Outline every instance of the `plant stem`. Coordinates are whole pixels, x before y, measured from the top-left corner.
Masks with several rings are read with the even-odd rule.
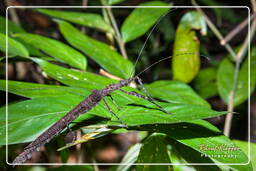
[[[245,40],[241,48],[237,54],[236,62],[236,66],[234,76],[234,81],[233,85],[234,85],[233,89],[230,93],[228,107],[228,112],[229,112],[226,117],[225,121],[224,130],[224,134],[227,136],[231,135],[230,134],[231,125],[233,116],[232,111],[233,113],[234,106],[234,102],[235,94],[237,86],[239,70],[241,62],[246,53],[249,43],[249,41],[251,41],[253,36],[254,36],[256,28],[256,20],[255,18],[252,24],[250,37],[249,35],[248,35]]]
[[[220,41],[220,42],[224,40],[224,38],[220,32],[217,28],[211,21],[203,11],[198,7],[195,8],[204,16],[204,17],[208,25],[212,31]],[[236,55],[234,51],[229,44],[225,44],[224,46],[226,49],[235,60],[236,56]],[[198,5],[195,1],[196,0],[192,0],[192,4],[195,6],[199,6]]]
[[[233,37],[239,33],[248,23],[248,19],[246,19],[242,22],[226,36],[225,37],[221,42],[221,45],[223,45],[230,41]],[[256,17],[256,13],[253,13],[251,16],[251,20],[252,20]]]
[[[236,64],[235,65],[234,79],[233,83],[233,87],[229,94],[228,105],[228,113],[226,116],[224,128],[224,135],[229,136],[231,128],[233,115],[234,107],[234,103],[235,97],[238,81],[239,71],[242,60],[246,53],[246,51],[248,47],[249,41],[251,41],[252,38],[255,32],[256,24],[256,20],[255,17],[253,21],[252,32],[253,30],[252,34],[250,34],[248,33],[247,37],[243,43],[243,44],[238,53],[236,55],[234,51],[228,43],[222,44],[228,51],[233,58]],[[224,39],[221,33],[200,8],[197,8],[198,11],[204,16],[207,23],[210,28],[219,40],[223,43]],[[192,4],[196,6],[198,6],[195,0],[192,0]],[[249,21],[247,20],[247,22],[251,22]]]
[[[115,32],[115,38],[117,42],[121,53],[124,58],[126,59],[128,58],[127,53],[125,48],[125,44],[121,37],[120,31],[119,30],[115,19],[112,12],[111,8],[107,7],[109,8],[106,8],[106,10],[110,20]],[[105,3],[106,2],[102,1],[103,5],[105,5]]]

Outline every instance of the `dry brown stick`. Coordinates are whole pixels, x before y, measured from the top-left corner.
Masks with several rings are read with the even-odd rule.
[[[236,28],[235,26],[235,30],[234,28],[222,41],[221,39],[221,43],[220,41],[221,45],[224,45],[228,42],[235,36],[247,25],[248,25],[248,19],[245,19],[244,21],[240,23]],[[252,14],[250,19],[253,20],[256,16],[256,12]]]

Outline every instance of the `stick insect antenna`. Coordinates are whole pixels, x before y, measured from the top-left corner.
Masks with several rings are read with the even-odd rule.
[[[147,42],[148,42],[149,38],[155,29],[158,24],[163,20],[163,18],[173,11],[177,9],[178,8],[172,8],[174,9],[170,9],[164,14],[159,18],[153,27],[150,31],[144,43],[141,48],[137,58],[135,62],[134,67],[135,68],[138,62],[141,57],[143,51],[145,47]],[[135,70],[133,70],[130,76],[132,76],[135,72]]]
[[[134,77],[134,78],[140,75],[153,66],[165,60],[172,58],[174,56],[170,56],[166,57],[150,65],[143,70],[135,76]],[[180,53],[182,54],[173,55],[175,56],[186,55],[191,55],[196,53]],[[211,60],[208,56],[202,55],[199,56],[206,58],[207,60]]]

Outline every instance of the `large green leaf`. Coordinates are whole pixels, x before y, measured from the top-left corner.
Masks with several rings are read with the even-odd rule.
[[[58,60],[62,62],[64,62],[74,67],[81,68],[79,69],[85,70],[87,63],[85,56],[81,54],[81,53],[70,47],[59,41],[45,37],[39,35],[26,33],[21,33],[19,34],[15,34],[15,37],[17,37],[23,40],[27,43],[32,45],[37,48],[52,56]]]
[[[172,114],[168,114],[161,111],[152,104],[144,100],[139,100],[141,101],[136,102],[136,104],[142,105],[147,107],[124,106],[117,114],[121,119],[123,122],[130,126],[139,125],[153,124],[166,123],[164,124],[171,123],[177,123],[189,121],[214,117],[226,114],[226,112],[220,112],[212,110],[207,107],[197,105],[187,104],[178,104],[164,103],[156,102],[160,105],[167,111],[171,113]]]
[[[234,76],[235,68],[233,64],[228,60],[230,59],[225,58],[221,63],[218,69],[217,76],[217,81],[218,91],[222,99],[227,103],[228,103],[230,92],[233,88]],[[242,103],[246,100],[248,99],[248,57],[242,65],[238,76],[238,78],[237,87],[235,95],[234,104],[236,106]],[[250,69],[250,94],[254,91],[255,87],[256,75],[256,60],[255,56],[251,56]]]
[[[8,54],[12,56],[17,56],[28,57],[29,55],[29,54],[26,48],[19,42],[9,37],[8,38]],[[0,51],[6,52],[6,35],[1,33],[0,34]]]
[[[239,146],[243,152],[247,154],[247,156],[250,156],[250,160],[252,164],[253,168],[256,168],[256,154],[254,150],[256,149],[256,144],[252,142],[249,142],[237,140],[231,140],[236,144],[238,145],[236,146]],[[249,146],[250,148],[250,153],[249,150]]]
[[[199,54],[200,50],[199,41],[194,30],[192,29],[201,29],[202,34],[206,34],[206,24],[204,20],[204,17],[198,12],[193,11],[185,14],[182,18],[180,22],[177,30],[175,34],[175,39],[173,52],[172,69],[173,73],[173,77],[175,80],[179,80],[184,82],[187,83],[191,81],[197,74],[199,70],[200,66],[200,58]]]
[[[247,163],[248,159],[246,155],[227,137],[222,134],[218,129],[206,121],[202,120],[191,121],[186,123],[170,124],[159,124],[154,126],[150,125],[138,128],[141,130],[146,131],[152,131],[157,132],[164,133],[168,136],[189,147],[201,153],[201,157],[208,157],[204,155],[206,155],[217,164],[227,164],[233,170],[252,170],[251,164],[247,165],[242,165],[243,163]],[[233,162],[237,165],[232,165]],[[229,147],[229,150],[226,148]]]
[[[82,33],[77,29],[70,24],[66,22],[59,22],[60,31],[68,42],[73,46],[77,48],[86,54],[99,64],[101,66],[113,74],[123,78],[128,78],[130,77],[133,70],[133,66],[131,62],[129,60],[125,59],[118,53],[112,49],[106,44],[93,39],[87,36]]]
[[[190,147],[178,142],[178,141],[169,138],[167,142],[171,145],[170,150],[170,156],[172,163],[179,164],[174,166],[175,170],[181,171],[184,170],[188,170],[192,169],[192,165],[188,166],[188,164],[195,163],[206,163],[210,165],[204,166],[206,165],[193,165],[193,166],[196,170],[197,171],[204,171],[206,166],[209,170],[214,171],[219,171],[220,169],[219,167],[214,164],[213,160],[212,160],[208,157],[202,157],[202,153],[199,152],[195,150]],[[189,167],[191,168],[186,168]]]
[[[140,152],[138,158],[136,162],[139,163],[171,163],[170,159],[168,155],[167,150],[165,139],[165,136],[161,134],[154,134],[150,136],[143,142],[142,148],[141,146]],[[141,171],[145,171],[168,170],[172,170],[172,166],[170,165],[148,165],[144,164],[146,165],[138,165],[136,166],[136,170]]]
[[[18,25],[17,25],[11,21],[9,20],[7,20],[8,24],[8,36],[10,32],[11,33],[24,33],[25,31],[23,28]],[[6,18],[5,18],[1,16],[0,17],[0,33],[6,34]]]
[[[167,81],[161,80],[163,81],[156,81],[150,84],[146,85],[145,86],[148,91],[153,97],[168,101],[168,102],[175,103],[192,104],[205,106],[210,107],[210,105],[203,99],[198,95],[196,93],[193,89],[186,84],[178,81]]]
[[[56,65],[50,63],[44,60],[36,58],[32,58],[32,60],[39,64],[40,66],[46,74],[52,78],[61,82],[64,84],[69,85],[75,87],[85,88],[90,90],[95,89],[99,89],[104,88],[104,85],[107,85],[114,82],[112,80],[102,76],[88,72],[84,71],[82,72],[66,68]]]
[[[137,159],[141,148],[142,144],[138,143],[134,145],[129,148],[129,149],[123,158],[121,162],[122,165],[119,165],[116,170],[117,171],[127,171]]]
[[[169,5],[165,3],[160,1],[152,1],[150,2],[146,2],[139,5],[142,6],[166,6],[168,7],[159,8],[154,7],[138,8],[134,9],[130,15],[126,18],[121,28],[122,39],[126,42],[132,41],[133,40],[144,34],[156,23],[158,19],[170,9],[171,8],[166,5]]]
[[[76,95],[84,97],[89,95],[91,93],[87,90],[82,88],[70,87],[54,85],[50,85],[34,83],[24,82],[18,81],[14,81],[8,80],[8,92],[16,94],[24,97],[31,98],[45,97],[52,96],[63,96],[63,94],[68,95]],[[2,90],[6,91],[6,80],[0,80],[0,90]]]
[[[87,72],[81,72],[69,69],[55,65],[41,59],[35,58],[31,58],[36,62],[37,62],[47,75],[65,84],[73,87],[84,88],[88,90],[99,89],[101,89],[110,84],[114,83],[118,82],[117,81],[109,79],[110,78],[103,77],[99,75]],[[121,105],[129,104],[139,100],[137,97],[131,96],[123,93],[119,91],[116,91],[112,93],[113,98]],[[132,88],[126,87],[125,90],[130,91],[135,91],[139,92],[137,90]]]
[[[24,101],[13,104],[8,106],[8,144],[28,142],[33,140],[49,127],[63,116],[83,100],[86,97],[71,95],[51,97],[43,97]],[[103,117],[110,118],[111,115],[106,108],[102,103],[102,102],[90,111],[76,119],[76,121],[84,120],[92,117],[92,115],[97,115]],[[1,116],[0,117],[0,122],[2,126],[0,128],[0,132],[3,136],[5,133],[6,126],[4,125],[5,121],[5,106],[0,109]],[[4,144],[5,140],[1,138],[0,144]]]
[[[76,24],[79,24],[84,26],[88,26],[88,27],[100,29],[100,30],[113,33],[113,30],[111,26],[105,22],[103,18],[100,15],[92,13],[73,12],[69,11],[64,11],[45,9],[37,9],[37,11],[50,16],[66,20],[72,22]]]

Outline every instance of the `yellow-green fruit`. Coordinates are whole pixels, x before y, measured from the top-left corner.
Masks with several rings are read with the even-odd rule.
[[[172,64],[173,78],[174,80],[178,80],[183,82],[188,83],[194,79],[194,78],[197,74],[200,68],[199,44],[199,43],[194,30],[182,27],[179,27],[176,32],[175,40],[174,44],[173,57]]]

